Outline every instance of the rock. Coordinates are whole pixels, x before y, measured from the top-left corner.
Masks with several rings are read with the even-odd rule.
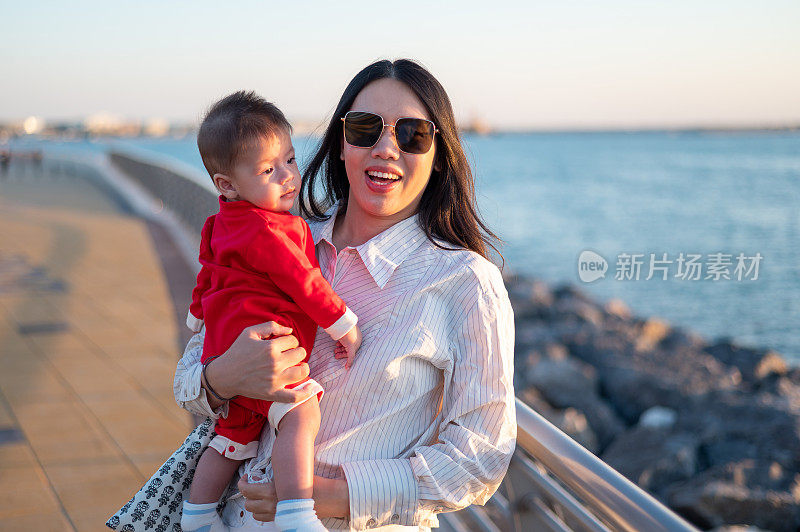
[[[722,363],[738,368],[742,374],[743,380],[747,382],[752,382],[763,378],[772,373],[782,375],[788,371],[786,362],[779,354],[769,350],[748,348],[736,345],[725,339],[705,348],[705,352],[709,353]]]
[[[692,398],[680,412],[676,429],[697,434],[702,439],[701,452],[706,468],[747,459],[755,459],[776,462],[790,470],[800,471],[800,417],[783,402],[776,402],[773,395],[760,393],[752,394],[731,390],[712,393],[705,396]]]
[[[800,524],[800,502],[797,475],[786,474],[776,479],[769,471],[774,467],[769,463],[751,460],[709,468],[690,480],[673,485],[667,491],[669,505],[694,522],[706,528],[745,523],[777,532],[790,531],[795,532]]]
[[[754,526],[746,525],[731,525],[727,526],[715,527],[708,532],[771,532]]]
[[[506,283],[510,299],[514,308],[516,319],[544,318],[549,312],[554,300],[554,296],[551,290],[547,284],[537,280],[522,278],[515,278],[514,280]]]
[[[646,321],[641,328],[641,332],[636,342],[635,347],[637,351],[650,351],[657,345],[667,336],[671,329],[668,323],[662,320],[651,318]]]
[[[699,441],[696,436],[686,433],[671,434],[668,430],[642,427],[637,427],[619,435],[603,453],[600,457],[612,467],[644,489],[658,495],[663,489],[673,483],[688,479],[696,473],[698,465],[697,454]]]
[[[526,388],[519,397],[527,404],[546,419],[588,450],[593,453],[598,453],[598,445],[597,438],[584,415],[572,407],[562,410],[556,409],[546,402],[534,387]]]
[[[784,376],[772,373],[761,379],[754,386],[754,392],[758,392],[769,395],[774,397],[776,402],[781,403],[785,409],[794,413],[800,416],[800,368],[790,368]]]
[[[522,321],[516,324],[515,339],[515,353],[520,352],[528,351],[532,349],[540,349],[550,343],[558,343],[560,336],[558,330],[554,327],[550,327],[542,322],[532,321]]]
[[[629,367],[608,368],[603,372],[602,389],[614,408],[628,424],[632,425],[637,422],[643,412],[652,407],[662,405],[677,409],[682,405],[681,394],[671,385],[663,382],[651,375],[641,373]]]
[[[555,319],[571,321],[588,324],[596,328],[602,327],[604,320],[604,312],[595,303],[586,301],[580,298],[571,298],[563,297],[556,300],[554,305]]]
[[[565,300],[569,299],[582,301],[592,305],[596,305],[596,302],[583,291],[571,284],[564,283],[559,285],[553,290],[553,294],[556,300]]]
[[[530,366],[527,371],[527,381],[529,385],[535,386],[548,402],[559,408],[575,405],[581,401],[580,397],[589,394],[595,394],[597,383],[596,372],[592,367],[577,360],[564,358],[555,360],[546,358]]]
[[[657,349],[648,353],[623,357],[613,354],[605,360],[599,371],[601,390],[618,413],[630,424],[634,424],[645,410],[654,406],[664,406],[680,412],[686,405],[688,400],[713,391],[734,389],[742,379],[736,368],[726,367],[709,355],[702,352],[684,351],[677,351],[669,353]]]
[[[588,450],[593,453],[597,453],[599,449],[598,438],[589,423],[585,415],[581,412],[573,408],[568,408],[558,412],[554,412],[548,420],[555,425]]]
[[[658,344],[659,348],[669,351],[679,349],[685,349],[698,350],[702,349],[708,345],[706,341],[699,335],[689,331],[685,331],[679,327],[673,327],[667,334]]]
[[[504,279],[509,296],[512,302],[533,301],[546,306],[551,305],[554,298],[551,288],[545,283],[539,280],[529,277],[515,276],[513,277],[505,277]]]
[[[631,312],[629,308],[622,300],[618,299],[611,299],[604,305],[604,309],[607,314],[619,318],[623,320],[627,320],[631,318]]]
[[[574,358],[566,358],[566,351],[561,345],[551,347],[551,355],[530,366],[527,372],[527,384],[536,388],[547,402],[557,408],[575,407],[584,414],[597,436],[599,445],[603,448],[620,432],[624,429],[624,424],[616,414],[597,394],[597,381],[594,368]]]
[[[789,371],[786,362],[778,353],[765,349],[753,349],[734,344],[725,338],[713,345],[706,347],[705,351],[724,364],[736,367],[742,372],[742,376],[746,382],[752,382],[763,378],[772,373],[782,375]]]
[[[601,448],[605,448],[618,434],[625,430],[625,424],[612,408],[603,400],[596,396],[591,397],[587,397],[584,403],[578,405],[578,409],[586,416],[589,424],[597,435],[598,442]]]
[[[526,346],[517,346],[515,349],[515,373],[523,385],[518,388],[524,388],[528,386],[531,369],[537,366],[544,360],[554,361],[564,361],[568,356],[568,352],[563,345],[543,341],[536,344],[530,344]]]
[[[630,342],[622,334],[611,334],[586,329],[573,330],[571,334],[565,334],[560,341],[566,346],[571,355],[601,370],[603,368],[629,358],[628,354],[632,349]]]
[[[643,428],[660,429],[669,429],[673,427],[677,419],[677,414],[675,410],[669,408],[658,406],[654,406],[645,411],[639,418],[638,426]]]

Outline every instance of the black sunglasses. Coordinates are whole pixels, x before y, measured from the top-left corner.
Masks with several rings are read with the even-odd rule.
[[[373,113],[365,112],[350,111],[341,119],[344,123],[344,136],[347,143],[355,147],[370,148],[376,145],[386,127],[394,128],[398,146],[401,151],[411,154],[423,154],[428,152],[432,146],[434,135],[438,131],[433,123],[429,120],[418,118],[399,118],[394,125],[386,124],[381,116]]]

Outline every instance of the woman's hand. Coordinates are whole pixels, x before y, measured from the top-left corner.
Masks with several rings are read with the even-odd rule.
[[[292,330],[273,321],[245,328],[228,350],[221,356],[209,363],[206,369],[206,378],[211,387],[220,395],[227,398],[239,395],[251,398],[288,403],[301,401],[311,395],[314,391],[285,389],[286,385],[300,381],[309,375],[309,368],[307,364],[300,364],[306,357],[306,351],[299,346],[297,338],[291,335]],[[211,408],[217,408],[222,403],[216,400],[209,394],[208,398]]]
[[[314,476],[314,484],[313,497],[315,501],[315,509],[317,516],[321,519],[332,517],[349,519],[349,494],[347,482],[344,478],[332,479]],[[242,494],[246,498],[245,509],[251,512],[256,520],[265,522],[274,521],[277,498],[274,483],[248,483],[244,476],[238,481],[238,487]]]

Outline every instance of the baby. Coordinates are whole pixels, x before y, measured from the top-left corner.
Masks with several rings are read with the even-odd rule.
[[[220,194],[220,213],[208,218],[202,230],[200,257],[201,266],[186,323],[196,332],[206,327],[202,360],[204,364],[225,353],[244,328],[271,320],[290,328],[302,347],[310,354],[318,325],[339,344],[338,350],[346,350],[348,368],[362,340],[356,317],[322,276],[315,256],[313,239],[306,221],[289,213],[299,192],[300,176],[290,136],[291,126],[279,109],[256,94],[239,91],[214,104],[202,122],[198,135],[198,146],[204,164]],[[288,404],[237,397],[229,402],[228,415],[217,420],[216,435],[198,463],[188,499],[184,504],[181,525],[184,531],[226,529],[214,508],[242,460],[255,456],[265,421],[278,431],[271,458],[278,501],[275,522],[278,529],[325,530],[313,510],[313,447],[319,424],[319,401],[323,391],[317,381],[307,379],[291,387],[306,387],[312,396],[304,402]]]

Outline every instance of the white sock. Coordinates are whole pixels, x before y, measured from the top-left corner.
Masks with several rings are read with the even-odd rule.
[[[319,519],[318,519],[314,510],[314,499],[294,499],[281,501],[277,502],[276,513],[274,523],[280,532],[289,532],[293,531],[302,532],[328,532]]]
[[[220,516],[216,511],[217,503],[194,504],[188,502],[184,502],[181,520],[181,527],[184,532],[225,532],[229,529],[222,521]]]

